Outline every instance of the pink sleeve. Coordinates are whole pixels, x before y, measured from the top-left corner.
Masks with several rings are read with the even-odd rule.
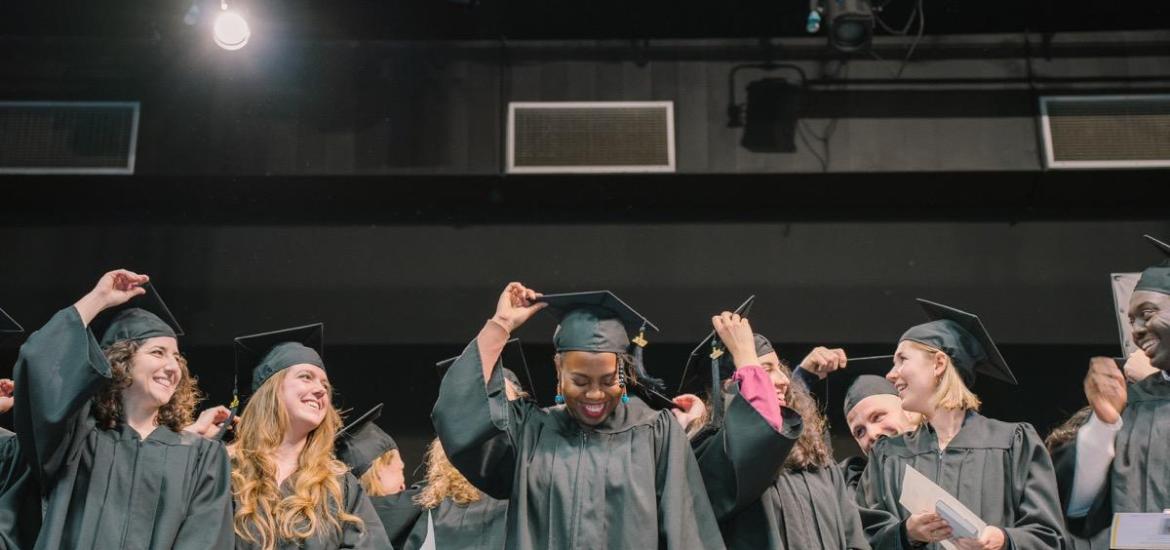
[[[748,402],[764,419],[770,426],[778,432],[782,431],[782,419],[779,401],[776,395],[776,390],[768,373],[762,368],[758,366],[745,366],[737,369],[731,379],[738,383],[740,396]]]
[[[489,319],[476,338],[477,347],[484,373],[485,383],[488,379],[508,339],[509,333],[499,324]]]

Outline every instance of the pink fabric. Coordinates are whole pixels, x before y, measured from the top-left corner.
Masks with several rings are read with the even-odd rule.
[[[772,428],[778,432],[782,431],[782,419],[779,401],[776,395],[776,391],[770,376],[762,367],[752,365],[738,368],[732,376],[732,380],[738,383],[740,396],[748,402],[765,420]]]
[[[509,336],[508,331],[498,323],[489,319],[476,338],[477,347],[481,360],[481,366],[484,372],[485,384],[490,378],[491,372],[500,356]]]

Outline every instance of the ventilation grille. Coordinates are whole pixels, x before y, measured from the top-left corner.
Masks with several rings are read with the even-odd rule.
[[[1041,98],[1041,110],[1048,168],[1138,168],[1170,166],[1170,95],[1126,95],[1122,96],[1050,96]]]
[[[20,174],[133,174],[140,105],[136,102],[0,102],[0,173]]]
[[[509,104],[509,116],[507,130],[507,172],[512,173],[609,173],[632,172],[675,172],[673,102],[514,102]]]

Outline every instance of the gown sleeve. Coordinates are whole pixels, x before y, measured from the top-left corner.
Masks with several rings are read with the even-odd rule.
[[[222,443],[209,440],[201,443],[205,447],[203,453],[203,467],[199,469],[202,477],[197,482],[188,510],[187,516],[179,530],[175,540],[174,550],[199,550],[211,548],[231,548],[234,544],[234,531],[230,477],[230,463]]]
[[[883,461],[882,450],[884,441],[879,441],[875,446],[857,487],[858,510],[865,533],[871,547],[875,550],[898,550],[912,547],[905,528],[905,523],[898,515],[898,510],[886,510],[887,502],[897,506],[898,501],[893,481],[884,475],[882,465]],[[893,475],[901,475],[900,470]]]
[[[828,467],[831,471],[832,479],[837,495],[837,503],[840,507],[844,546],[850,550],[871,550],[866,537],[855,498],[855,486],[849,482],[842,467],[838,464],[832,464]]]
[[[656,454],[656,492],[658,511],[659,548],[679,550],[699,548],[719,550],[724,547],[717,520],[712,510],[696,460],[685,434],[672,416],[665,411],[660,413],[655,422]]]
[[[497,362],[488,384],[484,383],[482,363],[477,342],[473,340],[449,369],[441,382],[439,395],[431,415],[436,432],[450,461],[469,482],[493,498],[504,499],[510,498],[516,464],[516,452],[521,427],[535,405],[524,400],[508,401],[505,394],[502,371]]]
[[[782,429],[778,432],[750,405],[739,395],[732,396],[722,428],[696,445],[695,452],[699,469],[716,517],[720,521],[724,521],[759,499],[773,481],[802,431],[802,419],[794,410],[781,408]]]
[[[383,550],[392,548],[388,537],[379,517],[359,481],[348,471],[345,475],[346,497],[346,511],[361,518],[364,526],[359,530],[352,527],[347,528],[341,547],[345,549],[376,550]]]
[[[14,421],[21,446],[35,475],[46,487],[71,460],[79,449],[79,445],[95,426],[89,415],[90,399],[104,381],[111,377],[111,368],[93,335],[83,323],[76,309],[71,306],[56,313],[46,325],[31,335],[21,349],[14,371],[15,393]]]
[[[1063,543],[1063,522],[1053,463],[1039,436],[1029,424],[1020,424],[1017,428],[1011,452],[1014,459],[1014,477],[1017,481],[1013,496],[1016,500],[1015,525],[1003,527],[1012,548],[1034,550],[1061,548]]]

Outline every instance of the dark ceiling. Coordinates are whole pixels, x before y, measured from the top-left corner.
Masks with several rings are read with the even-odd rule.
[[[229,0],[231,6],[247,12],[253,27],[281,37],[336,40],[507,39],[697,38],[801,36],[809,8],[807,0],[485,0],[469,3],[443,0]],[[925,0],[926,34],[1041,32],[1170,28],[1170,7],[1163,1],[1077,0]],[[92,2],[41,0],[30,2],[4,0],[0,29],[0,36],[92,36],[157,37],[184,31],[183,18],[192,0],[104,0]],[[884,21],[892,28],[902,28],[917,0],[877,0]],[[218,8],[219,0],[198,0],[205,16]]]

